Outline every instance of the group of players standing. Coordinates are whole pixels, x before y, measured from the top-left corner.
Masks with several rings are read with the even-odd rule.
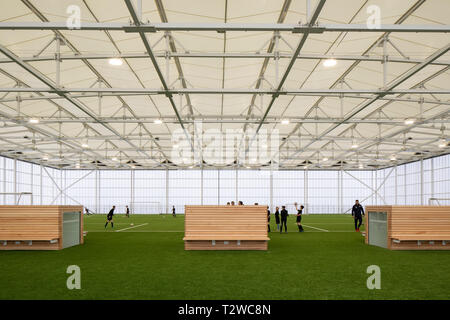
[[[281,234],[284,226],[285,232],[286,234],[287,232],[287,219],[289,215],[288,211],[286,210],[286,206],[282,206],[280,211],[278,205],[274,214],[277,227],[277,231],[280,231]],[[297,203],[294,203],[295,207],[297,211],[296,218],[296,223],[298,227],[299,232],[304,232],[303,226],[302,226],[301,222],[302,218],[302,214],[304,207],[302,204],[299,208]],[[271,214],[268,206],[267,205],[268,227],[268,232],[271,232],[270,225],[270,214]]]
[[[286,211],[286,206],[282,206],[282,208],[280,212],[278,205],[274,214],[277,226],[277,231],[281,231],[279,232],[282,233],[283,225],[284,225],[285,231],[287,234],[287,219],[289,215],[287,209]],[[299,208],[297,203],[294,203],[295,207],[297,211],[296,219],[296,223],[300,232],[304,232],[304,230],[301,223],[302,218],[302,214],[304,207],[302,204]],[[267,206],[267,212],[268,232],[271,232],[270,225],[270,216],[271,212],[270,211],[269,206]],[[227,206],[228,205],[234,206],[236,202],[232,201],[231,202],[227,202]],[[243,205],[243,201],[238,201],[238,205]],[[258,203],[253,204],[258,206]],[[280,221],[281,223],[281,228],[280,225]]]

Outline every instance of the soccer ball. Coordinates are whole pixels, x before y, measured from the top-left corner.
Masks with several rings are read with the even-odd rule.
[[[132,223],[129,225],[133,226],[135,224]]]

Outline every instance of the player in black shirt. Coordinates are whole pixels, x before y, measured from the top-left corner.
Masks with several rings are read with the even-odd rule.
[[[126,206],[126,217],[130,218],[129,217],[130,211],[128,206]]]
[[[280,229],[280,218],[279,207],[276,207],[275,215],[275,219],[277,226],[277,231],[281,230]]]
[[[115,207],[114,205],[107,215],[107,221],[105,225],[105,230],[108,224],[108,222],[111,222],[112,229],[113,227],[113,218]]]
[[[364,216],[365,215],[364,210],[360,203],[359,204],[359,200],[357,200],[356,199],[355,204],[352,208],[352,217],[354,218],[355,226],[355,231],[359,233],[359,229],[362,223],[362,216]],[[359,221],[359,225],[358,223]]]
[[[297,204],[298,203],[295,203],[295,207],[297,211],[297,214],[296,221],[299,231],[300,232],[304,232],[304,230],[301,224],[302,216],[302,211],[304,208],[303,204],[302,206],[301,204],[300,209],[298,209]]]
[[[282,206],[281,215],[281,224],[280,233],[282,233],[283,223],[284,225],[286,234],[287,232],[287,222],[288,212],[285,207],[286,206]]]
[[[270,213],[269,206],[267,206],[267,213],[268,221],[267,219],[268,223],[268,232],[271,232],[270,227]]]
[[[176,213],[175,208],[173,205],[172,212],[173,217],[176,217]]]

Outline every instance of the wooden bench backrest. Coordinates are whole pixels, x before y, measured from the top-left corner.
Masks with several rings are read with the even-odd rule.
[[[388,212],[388,238],[392,239],[407,240],[446,240],[450,239],[450,206],[367,206],[366,211]]]
[[[46,240],[61,239],[62,235],[62,212],[83,212],[83,206],[31,206],[20,205],[18,206],[0,206],[0,240],[11,240],[23,241],[32,240],[36,241],[41,240]],[[82,230],[82,221],[81,228]]]
[[[185,206],[185,240],[269,240],[267,233],[267,206],[219,206],[207,205],[205,206]]]

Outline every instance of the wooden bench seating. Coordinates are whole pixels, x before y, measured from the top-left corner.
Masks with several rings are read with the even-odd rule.
[[[224,240],[270,240],[270,238],[268,237],[255,236],[255,237],[248,236],[230,235],[225,235],[209,234],[211,235],[193,236],[187,236],[182,239],[185,240],[219,240],[217,241]]]
[[[387,215],[387,248],[393,250],[450,250],[450,206],[367,206],[366,211],[366,242],[368,244],[369,230],[368,214],[371,212],[385,212]]]
[[[185,242],[185,250],[267,250],[267,241],[271,239],[267,235],[267,206],[185,206],[185,235],[183,239]]]
[[[83,243],[83,229],[82,218],[83,206],[21,206],[0,206],[0,250],[59,250],[63,248],[63,218],[64,212],[81,212],[80,228],[80,244]]]
[[[423,241],[432,240],[440,241],[441,240],[446,241],[450,241],[450,236],[446,234],[420,234],[400,235],[392,234],[391,237],[396,240],[403,241],[425,240]]]

